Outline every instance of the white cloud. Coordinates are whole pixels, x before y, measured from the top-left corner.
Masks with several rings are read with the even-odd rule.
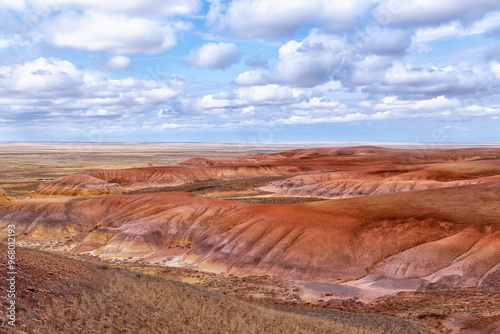
[[[389,96],[382,99],[381,103],[379,103],[373,108],[376,110],[381,110],[385,111],[389,110],[394,111],[436,111],[446,109],[454,109],[462,105],[458,99],[448,99],[442,95],[432,99],[422,100],[411,101],[413,100],[400,100],[395,96]]]
[[[131,67],[131,62],[130,58],[123,56],[113,56],[107,63],[107,67],[112,70],[127,70]]]
[[[50,25],[49,30],[51,37],[50,42],[58,47],[68,47],[90,51],[104,51],[120,55],[131,54],[155,54],[176,46],[176,39],[172,29],[168,23],[161,24],[153,20],[142,18],[96,12],[91,11],[80,15],[74,12],[61,13]]]
[[[242,108],[242,114],[246,114],[253,113],[255,111],[255,107],[253,106],[250,106]]]
[[[286,83],[290,83],[299,86],[312,86],[329,81],[332,71],[342,63],[347,51],[347,47],[344,40],[331,36],[323,34],[319,30],[313,29],[307,38],[300,42],[291,41],[282,46],[279,50],[279,61],[276,67],[276,71],[275,75],[278,80]]]
[[[209,15],[209,19],[212,26],[217,20],[220,25],[227,27],[236,35],[246,37],[276,37],[293,35],[294,31],[304,25],[311,24],[322,25],[327,31],[336,32],[351,28],[355,25],[357,18],[365,13],[374,1],[368,0],[250,0],[237,0],[230,3],[226,12],[222,12],[222,7],[218,1],[214,2]]]
[[[11,46],[11,42],[8,39],[0,38],[0,49],[3,48],[7,48]]]
[[[276,65],[269,70],[265,70],[259,69],[242,73],[236,78],[235,83],[242,85],[250,85],[270,83],[276,83],[285,84],[302,87],[312,87],[327,82],[331,80],[333,71],[339,68],[352,47],[347,44],[344,38],[340,38],[334,35],[323,34],[319,29],[313,29],[308,36],[299,42],[292,40],[281,46],[279,50],[279,59]]]
[[[174,31],[179,32],[185,32],[194,30],[194,24],[190,22],[186,21],[176,21],[172,23],[172,27]]]
[[[235,82],[239,85],[245,86],[258,85],[265,84],[265,83],[273,81],[270,74],[268,70],[256,69],[258,70],[247,71],[239,74],[235,80]]]
[[[104,116],[108,115],[113,114],[110,110],[104,109],[99,109],[93,108],[88,110],[85,113],[86,116]]]
[[[364,46],[364,50],[369,53],[379,55],[399,55],[404,54],[406,50],[410,45],[412,41],[412,36],[413,32],[410,30],[390,29],[384,28],[386,29],[380,29],[377,33],[371,34],[366,33],[369,38],[367,38]]]
[[[384,80],[385,83],[393,85],[419,85],[436,83],[442,81],[449,81],[452,79],[455,72],[453,67],[442,68],[434,67],[416,67],[408,64],[396,63],[386,74]]]
[[[461,105],[460,101],[456,99],[447,99],[447,98],[443,96],[439,96],[437,97],[432,99],[417,101],[415,104],[414,109],[420,110],[421,109],[426,109],[431,110],[451,108],[455,108]]]
[[[474,69],[468,68],[462,65],[462,67],[449,66],[441,67],[431,65],[419,66],[415,66],[407,63],[395,62],[393,66],[385,72],[378,84],[366,88],[366,92],[375,92],[390,95],[390,94],[415,98],[436,97],[441,95],[450,96],[462,96],[478,94],[488,88],[481,84],[481,79]]]
[[[25,8],[26,4],[24,0],[3,0],[1,1],[0,2],[0,8],[5,8],[10,9],[21,10]]]
[[[301,89],[292,88],[275,84],[270,84],[264,85],[237,88],[230,94],[225,93],[216,95],[210,94],[203,96],[197,103],[197,107],[209,109],[217,108],[238,107],[253,107],[259,105],[276,105],[296,102],[305,97],[305,92]],[[252,111],[255,109],[246,109],[247,111]]]
[[[295,101],[304,95],[304,91],[302,90],[274,84],[268,84],[268,85],[245,87],[241,87],[236,90],[236,99],[239,100],[238,104],[243,105],[253,105],[276,104]]]
[[[484,18],[469,25],[464,25],[459,21],[454,21],[437,26],[423,27],[416,30],[413,42],[415,45],[441,40],[483,34],[492,30],[497,27],[500,19],[500,12],[493,12],[486,14]]]
[[[343,70],[337,75],[337,79],[341,80],[342,84],[347,87],[351,87],[366,86],[374,84],[380,81],[383,77],[387,69],[391,68],[394,58],[386,56],[368,55],[363,58],[352,56],[343,65]]]
[[[80,87],[83,83],[83,73],[70,62],[51,58],[42,58],[42,57],[24,64],[11,67],[4,67],[0,68],[0,87],[3,96],[35,98],[51,97],[70,96],[74,97],[82,94]]]
[[[171,123],[164,123],[160,125],[159,128],[164,129],[176,129],[181,128],[186,126],[185,124]]]
[[[37,0],[29,0],[28,3],[41,7],[50,8],[54,10],[68,9],[93,10],[111,13],[126,13],[130,14],[172,16],[177,15],[187,15],[197,13],[201,7],[201,2],[198,0],[131,0],[124,1],[118,0],[59,0],[55,1]],[[7,0],[12,3],[19,2],[16,0]],[[24,1],[18,1],[22,3]]]
[[[495,79],[500,79],[500,63],[495,61],[496,62],[491,62],[489,65],[490,70],[493,75],[494,75]]]
[[[474,116],[478,117],[479,116],[495,115],[500,115],[500,106],[487,106],[469,105],[471,106],[464,107],[457,110],[457,112],[463,115],[470,116]]]
[[[231,106],[231,101],[227,99],[221,98],[214,98],[214,95],[211,94],[204,96],[201,100],[198,107],[210,109],[211,108],[222,108]]]
[[[299,103],[297,103],[290,105],[290,108],[295,109],[332,109],[336,108],[340,106],[340,102],[336,101],[330,101],[323,97],[313,97],[311,98],[303,101]]]
[[[386,111],[384,112],[379,112],[371,114],[366,114],[358,112],[353,112],[342,115],[322,116],[318,117],[308,116],[299,116],[295,115],[287,118],[278,119],[268,123],[273,125],[280,124],[294,125],[301,124],[307,124],[330,123],[346,123],[362,121],[373,121],[393,118],[394,116],[391,111]]]
[[[468,23],[481,18],[489,11],[500,8],[500,3],[496,0],[463,0],[459,1],[453,0],[442,0],[438,1],[430,0],[410,0],[404,1],[382,0],[374,11],[374,17],[382,24],[413,25],[438,25],[447,22],[459,19],[463,22]]]
[[[437,27],[426,27],[418,29],[415,34],[414,43],[417,44],[429,42],[445,38],[453,37],[457,37],[466,35],[466,31],[458,21],[455,21],[450,23],[444,24]]]
[[[88,116],[95,115],[99,116],[132,113],[141,106],[155,106],[168,101],[178,95],[178,90],[168,83],[155,80],[139,80],[131,77],[119,80],[111,79],[103,72],[84,72],[68,61],[42,57],[30,62],[9,67],[9,66],[0,67],[0,95],[9,97],[0,101],[4,110],[25,110],[34,109],[40,111],[40,118],[45,111],[64,113],[70,110]]]
[[[241,60],[242,54],[233,43],[208,43],[197,49],[192,51],[189,55],[184,58],[184,61],[188,66],[200,68],[208,68],[224,70],[230,67]]]
[[[130,94],[130,96],[134,97],[134,100],[138,103],[142,105],[154,105],[159,103],[164,102],[172,98],[176,95],[176,92],[172,89],[168,87],[162,87],[156,88],[154,88],[136,92]]]

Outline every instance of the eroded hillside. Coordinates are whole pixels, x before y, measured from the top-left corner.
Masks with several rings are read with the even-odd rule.
[[[177,166],[87,170],[40,184],[32,196],[36,198],[51,197],[101,195],[123,193],[145,189],[150,192],[153,188],[176,187],[202,181],[220,180],[235,180],[260,177],[292,177],[291,179],[270,185],[266,190],[279,191],[280,195],[324,197],[341,197],[457,185],[464,184],[468,177],[472,180],[480,178],[482,174],[473,170],[489,169],[485,175],[493,177],[500,174],[498,160],[471,162],[470,167],[463,167],[458,163],[454,166],[447,166],[454,162],[463,162],[485,158],[494,158],[500,155],[500,149],[490,148],[416,150],[389,149],[367,146],[348,148],[321,148],[292,150],[269,154],[248,154],[237,158],[225,160],[212,160],[200,158],[189,159]],[[455,183],[444,184],[443,175],[452,179]],[[431,167],[435,164],[446,164],[442,169]],[[465,169],[463,175],[454,170]]]
[[[391,300],[405,291],[427,291],[420,297],[423,301],[435,291],[462,291],[464,296],[494,296],[500,288],[500,231],[498,219],[500,212],[500,149],[486,148],[431,150],[403,150],[366,147],[301,149],[272,153],[253,153],[225,160],[192,158],[173,166],[155,167],[149,165],[125,169],[98,169],[86,170],[52,180],[46,177],[35,192],[16,198],[0,192],[0,233],[4,236],[8,224],[16,224],[18,245],[52,250],[75,256],[96,256],[116,266],[126,266],[160,273],[161,269],[198,273],[186,275],[187,281],[198,282],[202,272],[218,287],[232,281],[223,291],[240,295],[238,291],[252,287],[243,296],[305,306],[311,305],[360,312],[367,310],[425,322],[427,326],[445,331],[456,326],[496,330],[498,317],[494,308],[478,308],[481,320],[459,312],[454,303],[461,303],[463,298],[456,295],[444,315],[422,308],[414,313],[398,313]],[[382,304],[395,311],[383,313]]]
[[[64,241],[73,252],[90,252],[106,257],[150,256],[156,260],[166,260],[165,265],[186,266],[203,270],[239,274],[268,274],[300,280],[353,285],[360,289],[387,288],[403,289],[435,286],[497,288],[500,271],[500,243],[498,194],[500,190],[500,180],[485,183],[448,188],[385,194],[338,200],[288,205],[262,205],[212,199],[185,193],[164,193],[133,195],[117,195],[16,201],[0,208],[1,225],[16,224],[21,241]]]

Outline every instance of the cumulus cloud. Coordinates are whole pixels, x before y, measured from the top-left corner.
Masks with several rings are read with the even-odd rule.
[[[130,58],[123,56],[115,56],[110,59],[109,59],[107,63],[107,67],[112,70],[126,70],[130,69],[131,63],[131,62]]]
[[[310,124],[327,123],[346,123],[364,121],[374,121],[394,118],[395,115],[389,111],[384,112],[378,112],[370,114],[363,113],[359,112],[355,112],[345,113],[342,115],[335,114],[327,116],[326,115],[322,116],[316,117],[309,115],[303,116],[297,115],[289,116],[291,117],[277,119],[270,122],[267,124],[277,125],[281,124],[292,125]]]
[[[449,99],[443,96],[439,96],[432,99],[412,101],[414,100],[400,100],[395,96],[389,96],[382,99],[374,108],[376,110],[381,110],[385,111],[389,110],[394,111],[433,111],[447,109],[454,109],[461,106],[460,100],[454,99]]]
[[[59,15],[50,25],[48,30],[53,33],[50,42],[57,47],[67,47],[91,51],[104,51],[122,55],[155,54],[176,46],[176,39],[171,26],[167,23],[161,24],[153,20],[137,17],[131,17],[121,14],[108,14],[91,11],[81,15],[74,12],[67,12]]]
[[[241,87],[236,90],[236,97],[240,102],[240,104],[258,105],[269,104],[275,104],[294,101],[299,98],[304,94],[303,90],[272,84],[267,85],[246,87]]]
[[[323,34],[317,30],[313,30],[309,36],[301,42],[291,41],[282,46],[279,51],[279,61],[276,67],[276,71],[275,75],[280,82],[289,83],[299,86],[313,86],[328,81],[331,77],[332,71],[338,67],[342,62],[347,52],[348,47],[343,39],[337,38]]]
[[[492,74],[495,80],[495,81],[492,85],[488,85],[487,89],[488,88],[491,91],[497,91],[499,87],[498,88],[499,84],[497,80],[499,80],[500,78],[500,62],[494,61],[496,62],[491,62],[489,65],[489,70]],[[486,82],[486,84],[489,84],[489,82]]]
[[[2,92],[1,96],[8,96],[14,98],[45,98],[74,97],[82,95],[83,73],[75,66],[71,63],[67,61],[50,58],[46,59],[41,57],[25,64],[10,67],[6,66],[0,68],[0,89]]]
[[[292,40],[280,47],[279,52],[279,58],[277,64],[271,69],[267,71],[259,69],[242,73],[234,81],[241,85],[251,85],[269,83],[274,83],[287,84],[302,87],[312,87],[326,82],[331,80],[333,71],[339,68],[349,51],[350,46],[346,44],[345,39],[332,35],[325,34],[317,29],[313,29],[307,37],[299,42]]]
[[[378,83],[384,76],[387,70],[392,67],[394,59],[388,56],[366,55],[362,57],[358,55],[353,55],[347,58],[343,65],[341,70],[334,77],[341,82],[344,87],[354,88],[359,87],[372,85]]]
[[[271,72],[267,70],[257,69],[258,70],[247,71],[239,74],[235,80],[235,82],[239,85],[245,86],[258,85],[264,84],[275,81],[273,77]]]
[[[413,31],[409,30],[393,29],[381,29],[375,33],[367,35],[366,41],[363,47],[365,51],[370,54],[381,55],[401,55],[405,53],[407,49],[411,44],[412,40]]]
[[[412,32],[407,30],[395,30],[383,29],[371,38],[358,45],[353,41],[337,35],[327,34],[317,29],[312,29],[307,37],[300,41],[292,40],[280,46],[278,60],[270,69],[257,69],[240,73],[235,80],[237,84],[243,86],[260,85],[272,83],[284,84],[299,87],[312,87],[326,83],[334,79],[339,80],[347,87],[363,86],[378,82],[387,69],[391,67],[395,57],[403,55],[411,43]]]
[[[215,99],[213,94],[208,94],[203,97],[200,101],[198,105],[199,107],[208,109],[215,108],[223,108],[232,106],[232,101],[228,99],[224,98],[219,98],[215,97]]]
[[[82,71],[69,61],[52,58],[45,58],[41,57],[33,61],[13,66],[0,67],[0,95],[6,97],[0,101],[4,111],[10,110],[14,116],[20,110],[37,110],[32,116],[42,119],[47,118],[47,114],[60,117],[91,116],[108,116],[113,115],[122,116],[136,111],[143,106],[156,106],[168,102],[178,94],[179,89],[174,88],[174,84],[152,80],[140,80],[128,77],[120,80],[112,79],[102,72]],[[19,116],[24,120],[24,114]]]
[[[312,97],[312,98],[304,100],[299,103],[295,103],[290,105],[290,108],[295,109],[313,110],[316,109],[334,109],[340,106],[341,104],[340,102],[336,101],[332,101],[326,98],[322,97]]]
[[[481,117],[481,116],[498,115],[500,114],[500,106],[496,105],[496,106],[489,107],[491,106],[480,106],[473,104],[475,105],[472,105],[457,109],[457,113],[463,115]]]
[[[268,84],[266,85],[262,85],[236,88],[233,92],[229,93],[209,94],[202,97],[197,104],[198,107],[209,109],[213,108],[244,107],[270,105],[274,105],[297,102],[306,96],[305,92],[303,90],[275,84]]]
[[[239,62],[242,56],[242,54],[233,43],[208,43],[197,49],[192,51],[189,55],[184,58],[184,63],[189,66],[199,68],[208,68],[224,70]]]
[[[49,9],[54,11],[58,11],[66,9],[93,10],[112,13],[130,13],[169,16],[195,14],[201,7],[201,0],[171,0],[167,1],[159,0],[128,0],[126,1],[112,0],[103,1],[99,0],[59,0],[55,1],[37,0],[10,0],[6,3],[16,4],[17,9],[22,9],[28,4],[32,6]]]
[[[237,0],[230,3],[225,12],[218,1],[213,2],[208,21],[213,25],[217,22],[219,26],[228,27],[234,34],[244,37],[275,37],[290,36],[301,26],[309,24],[319,24],[328,31],[335,32],[353,28],[358,18],[365,13],[373,2],[369,0],[274,0]]]
[[[411,0],[405,1],[383,0],[377,6],[374,11],[374,16],[376,20],[383,25],[389,24],[409,26],[410,25],[436,25],[455,20],[459,20],[467,24],[483,17],[489,11],[500,8],[500,3],[496,0],[464,0],[460,1],[450,0],[433,1],[429,0]]]
[[[364,92],[392,95],[396,95],[402,97],[416,99],[424,99],[443,95],[447,97],[466,96],[475,96],[486,89],[472,69],[464,68],[459,68],[452,66],[439,67],[430,65],[424,66],[416,66],[399,62],[395,62],[393,66],[384,73],[380,80],[371,85],[364,88]]]

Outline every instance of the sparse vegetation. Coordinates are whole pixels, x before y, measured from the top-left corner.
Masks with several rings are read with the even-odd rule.
[[[106,263],[95,263],[94,266],[99,269],[103,270],[107,270],[109,269],[109,265]]]
[[[287,204],[302,203],[311,202],[324,201],[325,199],[313,197],[246,197],[248,198],[240,197],[235,198],[225,198],[223,199],[238,201],[247,203],[270,204]]]
[[[104,270],[98,265],[69,259],[31,250],[22,250],[23,260],[30,263],[31,270],[38,270],[43,274],[31,276],[30,282],[22,282],[33,286],[32,291],[24,287],[18,299],[18,310],[19,328],[28,333],[292,333],[399,333],[431,333],[419,325],[394,318],[379,316],[359,315],[337,312],[335,316],[321,317],[292,313],[247,303],[219,293],[175,281],[123,269],[111,268]],[[66,271],[71,271],[66,279],[63,271],[50,271],[51,275],[43,275],[55,264]],[[0,288],[5,289],[4,279]],[[2,304],[2,314],[5,309]]]

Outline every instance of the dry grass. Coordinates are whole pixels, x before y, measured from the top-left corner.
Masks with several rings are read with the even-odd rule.
[[[390,317],[362,315],[338,312],[332,319],[291,313],[252,304],[215,292],[170,280],[123,269],[113,268],[106,265],[77,261],[31,250],[21,250],[25,253],[22,260],[37,265],[40,270],[40,275],[31,275],[29,281],[21,280],[20,293],[18,300],[18,328],[28,333],[294,333],[430,333],[419,325]],[[59,271],[49,269],[57,262]],[[4,327],[0,326],[0,332],[8,332]],[[28,266],[25,270],[32,270],[36,266]],[[2,313],[6,310],[2,304]]]

